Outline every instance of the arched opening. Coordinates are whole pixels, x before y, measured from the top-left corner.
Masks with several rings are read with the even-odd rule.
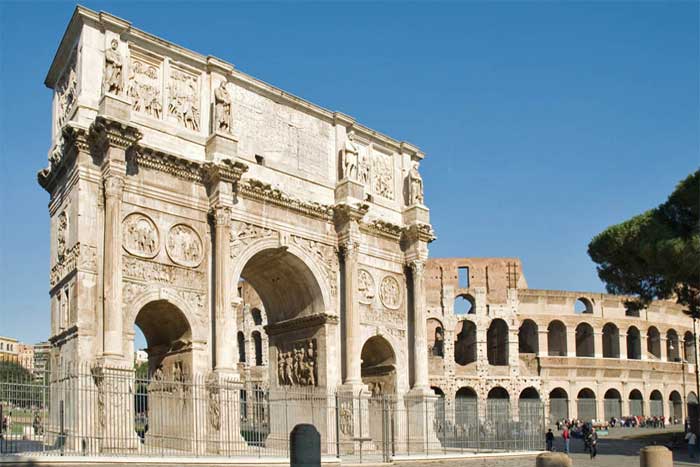
[[[325,316],[327,298],[311,268],[291,248],[267,248],[254,253],[244,264],[235,282],[245,281],[259,297],[259,303],[252,302],[251,315],[254,325],[263,324],[267,318],[266,339],[257,328],[250,334],[253,344],[255,366],[267,364],[271,386],[327,386],[326,375],[318,370],[327,367],[321,360],[325,359],[326,338],[324,320],[310,318]],[[263,346],[267,340],[269,362],[265,362]]]
[[[454,348],[454,358],[456,363],[463,366],[471,363],[476,362],[477,351],[476,344],[476,326],[473,322],[466,320],[458,322],[455,333],[457,337]]]
[[[191,435],[190,430],[194,423],[191,400],[186,399],[188,383],[193,373],[192,344],[192,331],[186,316],[176,305],[165,299],[159,299],[148,303],[140,309],[136,315],[134,324],[143,334],[146,344],[146,352],[148,356],[148,375],[138,374],[134,387],[134,428],[138,436],[145,440],[146,438],[165,447],[174,447],[173,438],[176,434],[170,421],[175,420],[184,421],[187,426],[177,433],[187,438]],[[181,397],[173,397],[173,391]]]
[[[436,429],[440,434],[444,435],[445,429],[444,423],[442,423],[446,420],[445,409],[445,397],[444,393],[442,389],[436,386],[430,386],[431,389],[437,398],[435,401],[435,413]]]
[[[568,401],[568,393],[562,388],[556,388],[549,392],[550,418],[550,424],[553,424],[557,421],[561,421],[569,418]]]
[[[641,340],[640,331],[634,326],[630,326],[627,331],[627,335],[626,339],[627,343],[627,358],[637,360],[641,359]]]
[[[660,333],[656,327],[652,326],[647,329],[647,352],[651,355],[657,359],[661,359],[661,342]]]
[[[674,390],[669,395],[669,415],[671,418],[671,422],[675,424],[680,422],[683,420],[682,407],[682,398],[679,392]]]
[[[462,387],[456,392],[455,399],[455,424],[463,429],[476,424],[478,420],[478,400],[476,391],[470,387]]]
[[[510,397],[506,389],[499,386],[496,386],[489,391],[487,397],[487,418],[493,420],[506,420],[510,419]]]
[[[245,339],[244,334],[242,331],[238,331],[237,335],[238,353],[239,363],[244,363],[246,362],[246,358]]]
[[[499,366],[504,366],[508,365],[508,326],[504,320],[500,319],[493,319],[487,331],[487,356],[489,364]]]
[[[629,397],[630,416],[644,416],[643,405],[644,405],[642,393],[639,390],[635,389],[630,392]]]
[[[667,351],[667,361],[672,362],[680,361],[679,340],[677,332],[673,329],[669,329],[666,335],[667,343],[666,341]]]
[[[263,358],[262,339],[261,335],[259,331],[253,331],[251,335],[254,344],[255,362],[255,366],[263,366]]]
[[[586,422],[594,420],[597,418],[597,404],[595,394],[590,388],[585,388],[580,390],[577,396],[577,408],[578,416],[577,418]]]
[[[455,298],[454,303],[454,314],[461,315],[474,314],[476,310],[475,307],[475,302],[474,298],[470,295],[460,295]]]
[[[620,336],[618,327],[612,323],[607,323],[603,328],[603,358],[620,358]]]
[[[663,397],[660,391],[656,390],[653,390],[650,395],[649,407],[650,409],[650,417],[660,417],[664,415],[664,410]]]
[[[257,308],[253,308],[251,311],[251,315],[252,317],[253,323],[255,326],[259,326],[263,324],[263,320],[261,310]]]
[[[621,418],[622,414],[622,400],[620,392],[616,389],[612,388],[606,391],[604,395],[604,415],[605,419],[609,421],[613,418]]]
[[[444,357],[444,330],[441,322],[437,319],[433,318],[429,318],[427,321],[428,352],[428,355],[432,357]]]
[[[527,319],[520,326],[518,334],[519,352],[522,353],[532,353],[534,354],[538,353],[538,326],[534,321]]]
[[[581,297],[575,302],[574,309],[575,313],[580,314],[593,314],[593,308],[592,303],[588,298]]]
[[[364,343],[361,353],[361,370],[362,382],[367,385],[373,396],[377,396],[387,394],[394,394],[396,389],[396,357],[391,345],[384,337],[377,335],[371,337]]]
[[[560,321],[556,320],[549,323],[548,328],[548,356],[567,356],[567,349],[566,326]]]
[[[576,328],[576,357],[594,357],[594,332],[592,326],[585,322],[579,324]]]
[[[518,417],[521,422],[528,421],[536,421],[541,419],[542,415],[542,406],[539,392],[533,387],[527,387],[521,391],[518,401]]]
[[[691,364],[695,364],[695,344],[692,332],[688,331],[684,335],[684,353],[686,361]]]

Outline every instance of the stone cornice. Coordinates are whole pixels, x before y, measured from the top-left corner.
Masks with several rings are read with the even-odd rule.
[[[364,203],[359,203],[355,205],[344,203],[340,203],[335,205],[333,209],[334,221],[338,227],[353,221],[358,222],[365,216],[369,209],[369,205]]]
[[[90,152],[89,134],[86,129],[69,123],[62,128],[62,135],[59,144],[53,149],[49,155],[49,165],[45,168],[37,172],[37,180],[41,187],[51,193],[56,180],[68,164],[78,152]]]
[[[286,320],[264,326],[265,329],[269,336],[277,335],[288,332],[304,329],[315,326],[320,326],[327,323],[332,324],[338,324],[339,320],[337,316],[324,313],[314,315],[299,317]]]
[[[392,240],[398,241],[401,239],[402,231],[402,227],[398,225],[380,220],[375,220],[368,223],[360,223],[360,230],[366,233],[385,237]]]
[[[142,137],[141,131],[134,126],[117,120],[106,118],[98,115],[90,126],[89,139],[90,144],[98,150],[104,150],[108,145],[117,147],[125,150],[135,146]]]
[[[220,181],[235,184],[240,180],[242,176],[248,169],[247,165],[238,161],[233,161],[230,159],[224,159],[217,162],[207,162],[202,167],[203,180],[207,183],[216,183]]]
[[[255,179],[249,179],[244,183],[239,184],[238,193],[247,198],[270,203],[308,216],[325,220],[332,220],[334,211],[332,207],[318,203],[313,203],[305,202],[295,198],[291,198],[278,189],[272,187],[271,185]]]
[[[156,149],[141,146],[136,148],[128,153],[128,162],[138,167],[142,167],[162,172],[181,179],[203,184],[204,180],[201,163],[183,158],[156,150]]]

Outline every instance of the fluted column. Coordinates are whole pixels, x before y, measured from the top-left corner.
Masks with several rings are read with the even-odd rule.
[[[104,226],[103,284],[103,296],[104,356],[109,357],[123,357],[123,323],[121,310],[122,272],[122,260],[121,247],[122,233],[121,210],[124,185],[124,176],[119,169],[119,164],[110,164],[103,178],[105,199]]]
[[[234,348],[237,341],[237,329],[236,314],[232,302],[231,290],[236,284],[232,284],[229,245],[231,211],[228,206],[215,206],[211,212],[214,228],[214,288],[215,342],[215,371],[231,374],[237,373]]]
[[[355,295],[357,288],[357,265],[359,250],[359,244],[351,239],[341,244],[340,250],[343,257],[344,279],[344,288],[345,316],[344,322],[345,344],[346,351],[344,356],[346,373],[345,374],[344,384],[349,385],[362,384],[361,373],[360,322],[360,310]]]
[[[426,324],[425,313],[425,301],[424,276],[425,262],[422,260],[414,260],[409,263],[412,272],[413,308],[411,318],[413,326],[414,375],[413,388],[428,388],[428,373]]]

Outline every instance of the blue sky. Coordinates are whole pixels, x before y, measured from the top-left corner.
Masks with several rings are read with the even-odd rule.
[[[700,165],[698,2],[592,2],[290,3],[84,2],[85,6],[129,19],[135,26],[202,53],[218,56],[248,73],[327,108],[343,112],[380,131],[418,145],[428,154],[422,168],[432,219],[439,238],[431,246],[432,256],[513,256],[521,258],[530,288],[604,291],[585,249],[591,238],[602,229],[663,202],[676,183]],[[50,136],[50,92],[42,83],[75,4],[66,2],[34,3],[1,3],[0,13],[0,333],[32,342],[46,338],[49,330],[48,283],[49,254],[48,195],[36,183],[36,171],[45,166]]]

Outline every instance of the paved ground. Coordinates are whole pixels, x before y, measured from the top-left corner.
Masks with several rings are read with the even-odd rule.
[[[571,456],[575,467],[639,467],[639,452],[642,447],[652,444],[665,444],[672,433],[681,438],[680,428],[674,429],[659,430],[642,428],[636,429],[612,429],[610,435],[599,437],[599,452],[597,457],[593,459],[583,449],[583,441],[578,439],[572,440],[571,446],[572,450]],[[433,462],[410,463],[411,467],[534,467],[535,463],[534,457],[520,457],[518,458],[466,460],[456,460]],[[691,460],[687,457],[687,448],[684,444],[673,451],[674,465],[682,466],[689,465],[700,465],[698,458]],[[560,436],[555,443],[555,450],[562,453],[564,446]]]

